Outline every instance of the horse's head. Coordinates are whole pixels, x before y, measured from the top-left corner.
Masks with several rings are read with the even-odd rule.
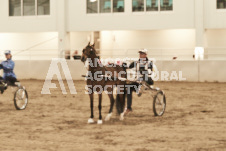
[[[81,59],[82,62],[85,62],[87,59],[88,58],[96,57],[96,52],[95,47],[94,49],[95,44],[91,45],[90,44],[89,42],[88,45],[83,49]]]

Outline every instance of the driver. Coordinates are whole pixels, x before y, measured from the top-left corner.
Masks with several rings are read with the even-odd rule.
[[[146,81],[148,85],[153,85],[154,83],[154,82],[151,77],[153,69],[153,62],[148,59],[147,56],[147,49],[141,49],[138,51],[139,55],[139,60],[131,63],[129,66],[130,69],[134,69],[135,68],[137,74],[143,75],[143,76],[140,80]],[[124,113],[127,114],[132,111],[132,92],[135,91],[135,87],[137,87],[140,85],[135,82],[131,84],[134,86],[127,89],[127,108],[126,108]]]
[[[8,83],[6,84],[15,85],[16,80],[17,81],[15,73],[13,71],[15,64],[13,60],[12,62],[12,58],[11,51],[9,50],[7,50],[3,53],[5,53],[6,60],[1,62],[0,67],[1,70],[2,68],[4,73],[3,76],[3,80],[6,82]]]

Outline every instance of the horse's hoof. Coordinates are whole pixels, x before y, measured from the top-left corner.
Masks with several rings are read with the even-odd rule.
[[[120,115],[120,119],[119,120],[123,121],[124,119],[124,113],[121,113]]]
[[[112,115],[112,113],[110,113],[108,114],[107,115],[105,118],[105,121],[109,121]]]
[[[98,120],[97,123],[98,124],[103,124],[102,120]]]
[[[89,124],[93,124],[94,122],[93,118],[89,118],[87,123]]]
[[[139,98],[142,94],[142,92],[140,92],[136,95],[138,95]]]

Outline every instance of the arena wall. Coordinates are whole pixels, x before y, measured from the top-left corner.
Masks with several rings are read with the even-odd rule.
[[[199,81],[202,82],[208,81],[215,82],[226,82],[226,70],[225,65],[226,67],[226,61],[202,61],[200,62]]]
[[[176,72],[179,79],[180,70],[182,73],[181,77],[186,79],[186,81],[191,82],[199,82],[197,81],[204,82],[206,81],[211,82],[226,82],[226,68],[218,68],[226,66],[226,61],[158,61],[157,60],[156,65],[159,71],[167,71],[169,74],[169,79],[172,74]],[[19,80],[20,79],[39,79],[43,80],[46,79],[46,76],[49,70],[50,65],[51,61],[32,61],[18,60],[16,61],[15,62],[16,66],[15,67],[15,72]],[[73,80],[84,80],[84,78],[80,76],[86,74],[86,69],[81,61],[77,60],[76,61],[70,60],[68,60],[67,63],[68,66]],[[63,69],[62,71],[61,65],[58,64],[60,72],[61,72],[62,78],[64,78]],[[161,78],[161,72],[160,75],[160,79],[158,80],[164,80],[162,79]],[[55,75],[53,79],[57,79]]]
[[[180,74],[181,72],[181,78],[186,78],[186,81],[193,82],[197,82],[198,80],[198,74],[199,76],[198,69],[198,61],[157,61],[156,64],[158,71],[165,71],[169,73],[169,78],[168,76],[169,80],[171,76],[174,76],[171,74],[177,73],[177,76],[179,81],[183,81],[181,80],[179,80]],[[163,79],[161,77],[161,73],[160,76],[160,81],[165,79]],[[162,74],[164,74],[163,72]]]

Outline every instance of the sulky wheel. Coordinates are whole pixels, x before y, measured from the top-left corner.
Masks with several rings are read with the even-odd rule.
[[[26,107],[28,103],[28,95],[26,89],[23,87],[18,87],[18,88],[15,93],[14,96],[14,104],[16,109],[19,110],[24,110]]]
[[[153,99],[153,111],[155,116],[162,116],[164,114],[166,106],[166,98],[164,92],[160,90],[161,91],[157,91],[157,92]]]

